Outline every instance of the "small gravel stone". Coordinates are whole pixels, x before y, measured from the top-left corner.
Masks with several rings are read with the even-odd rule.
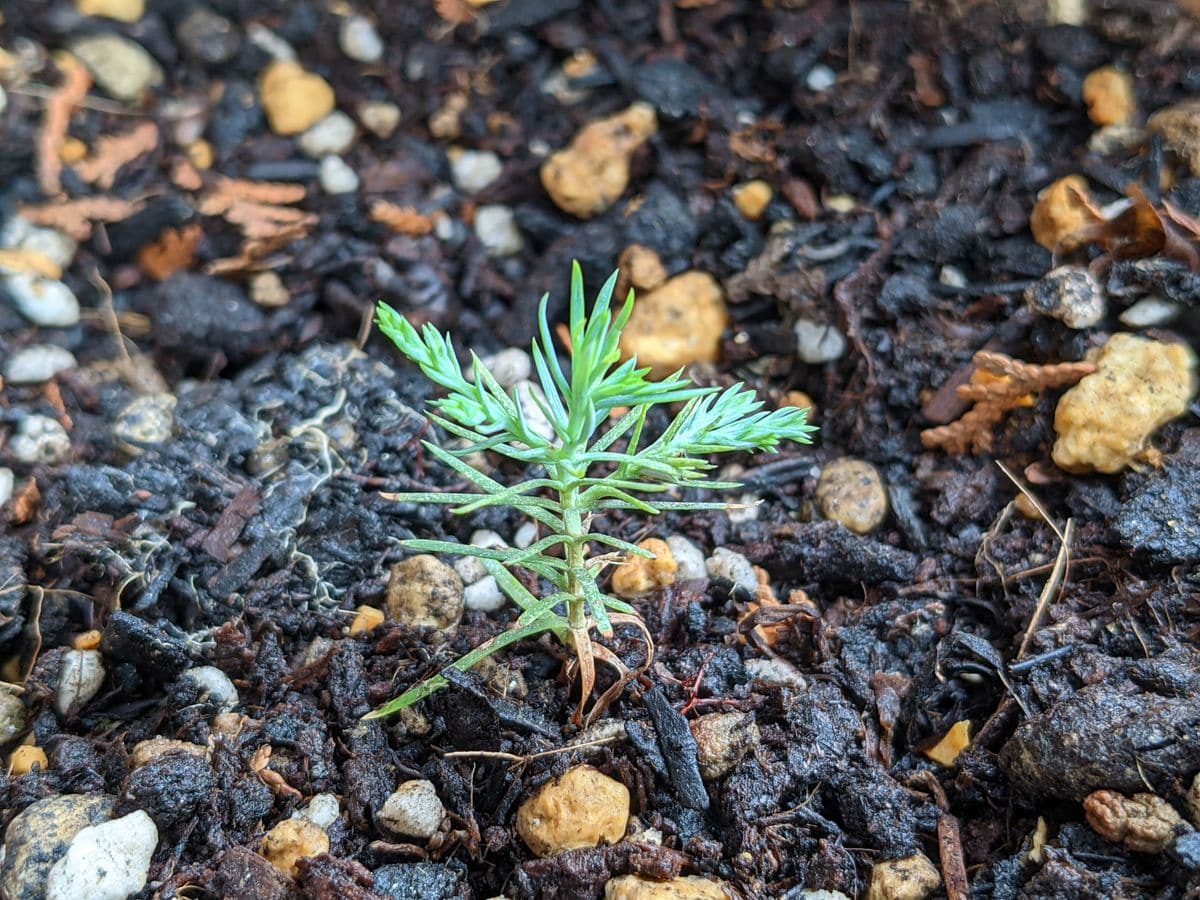
[[[463,613],[463,584],[455,570],[433,556],[424,554],[409,558],[393,566],[390,574],[386,599],[388,614],[395,623],[413,627],[431,627],[446,630],[456,627]]]
[[[761,736],[752,714],[739,712],[706,714],[689,723],[698,748],[698,761],[702,777],[710,782],[719,779],[733,770],[753,745],[760,741]]]
[[[1123,311],[1119,317],[1120,322],[1129,328],[1142,329],[1165,326],[1175,320],[1181,313],[1183,308],[1180,304],[1155,296],[1149,296],[1133,304]]]
[[[837,77],[836,72],[831,68],[823,64],[817,64],[810,69],[805,80],[806,86],[812,93],[820,93],[826,91],[836,83]]]
[[[36,801],[15,817],[6,828],[0,871],[0,886],[11,900],[45,900],[47,880],[54,865],[64,857],[74,837],[86,827],[103,823],[111,816],[116,801],[112,796],[69,794]]]
[[[81,15],[103,17],[127,23],[137,22],[145,13],[145,0],[75,0],[75,8]]]
[[[4,467],[0,467],[0,506],[6,504],[13,496],[15,485],[15,476],[11,468]],[[0,744],[4,744],[4,740],[0,738]]]
[[[330,849],[330,840],[326,831],[308,819],[287,819],[274,826],[264,837],[262,847],[262,854],[272,865],[285,874],[294,878],[298,873],[296,863],[301,859],[328,853]]]
[[[491,612],[504,608],[507,601],[494,576],[486,576],[466,586],[463,595],[464,608],[470,611]]]
[[[1139,853],[1161,853],[1181,834],[1191,829],[1172,805],[1162,798],[1150,793],[1139,793],[1129,797],[1115,791],[1101,790],[1088,795],[1083,802],[1086,821],[1093,830],[1107,841],[1123,844],[1127,850]]]
[[[272,131],[281,135],[293,135],[303,133],[333,111],[335,100],[333,89],[324,79],[303,69],[296,61],[288,59],[278,59],[265,69],[259,80],[259,91],[262,104]]]
[[[730,320],[722,287],[708,272],[694,270],[673,277],[654,290],[639,296],[631,317],[621,336],[620,347],[624,357],[636,356],[639,364],[649,366],[656,378],[666,377],[680,368],[697,362],[714,363],[720,359],[721,337]]]
[[[831,324],[819,323],[805,319],[799,319],[793,328],[795,334],[797,354],[802,361],[809,364],[820,364],[837,360],[845,353],[847,342],[841,331]]]
[[[9,449],[16,460],[26,465],[54,465],[66,458],[71,449],[70,437],[59,422],[46,416],[32,415],[23,419],[8,444]]]
[[[11,355],[5,365],[4,373],[5,381],[11,384],[36,384],[48,381],[60,372],[77,367],[77,363],[73,354],[65,349],[54,345],[38,344],[22,348]]]
[[[292,818],[304,818],[325,831],[336,822],[340,815],[340,805],[337,795],[330,793],[322,793],[314,796],[303,810],[299,810],[292,814]]]
[[[638,547],[655,555],[653,559],[627,554],[623,557],[621,564],[615,568],[612,578],[613,591],[619,598],[632,599],[669,586],[674,583],[678,568],[668,543],[659,539],[652,538],[639,542]]]
[[[358,128],[350,117],[339,110],[335,110],[323,118],[297,138],[297,147],[309,157],[316,159],[331,155],[340,155],[347,151],[353,144]]]
[[[867,534],[880,525],[888,514],[888,496],[878,470],[868,462],[849,458],[841,458],[828,463],[822,470],[816,489],[815,499],[825,518],[838,522],[858,534]]]
[[[106,675],[100,651],[94,650],[68,650],[63,656],[60,666],[56,691],[55,708],[60,715],[66,716],[70,710],[84,706],[89,701],[99,692]]]
[[[703,552],[685,537],[678,535],[671,535],[666,540],[676,564],[676,581],[702,580],[708,578],[708,573]]]
[[[724,547],[717,547],[706,562],[706,568],[709,576],[715,578],[723,578],[734,583],[735,585],[752,594],[756,594],[758,587],[758,580],[750,561],[743,555]]]
[[[474,228],[478,238],[490,255],[496,257],[509,255],[519,252],[525,243],[516,223],[512,209],[503,205],[485,205],[479,207],[475,212]]]
[[[6,687],[0,685],[0,745],[6,744],[26,727],[28,715],[24,705],[19,696],[13,693]]]
[[[490,151],[460,150],[450,151],[451,173],[454,184],[461,191],[472,194],[480,192],[494,182],[502,173],[503,165],[499,157]]]
[[[350,59],[365,63],[375,63],[383,57],[384,44],[374,25],[365,16],[353,15],[344,19],[340,25],[338,39],[340,49]]]
[[[755,681],[765,685],[779,687],[786,687],[798,690],[803,690],[808,686],[803,676],[795,666],[786,660],[775,658],[747,660],[744,665],[746,672]]]
[[[62,328],[71,327],[79,322],[81,312],[78,300],[69,287],[61,281],[30,274],[15,274],[3,278],[4,287],[20,313],[33,323],[40,326]]]
[[[1104,291],[1094,275],[1086,267],[1066,265],[1058,267],[1027,288],[1024,295],[1029,308],[1035,313],[1060,320],[1071,329],[1086,329],[1100,323],[1106,314],[1106,304]]]
[[[509,545],[500,534],[493,530],[487,529],[480,529],[473,532],[470,539],[470,544],[473,546],[488,549],[507,549]]]
[[[322,189],[327,193],[333,195],[352,193],[358,189],[360,182],[359,176],[355,172],[344,160],[336,156],[326,156],[321,161],[319,167],[319,179]]]
[[[465,586],[472,585],[486,577],[488,573],[483,561],[476,557],[465,556],[455,559],[452,565],[455,571],[459,576]],[[466,605],[466,597],[463,601]],[[467,605],[468,609],[472,607]]]
[[[867,900],[924,900],[934,894],[941,885],[941,877],[935,865],[921,853],[901,859],[878,862],[872,868],[869,886],[866,896]]]
[[[530,546],[537,538],[538,527],[533,521],[528,521],[519,526],[514,535],[513,543],[517,548],[524,549]]]
[[[113,434],[117,439],[137,447],[164,443],[171,438],[174,426],[174,410],[177,403],[176,397],[169,393],[155,393],[137,397],[116,414],[113,426]]]
[[[197,6],[187,13],[176,30],[176,36],[189,54],[200,61],[209,65],[217,65],[226,62],[236,54],[241,44],[241,35],[234,24],[208,7]]]
[[[279,308],[287,305],[291,297],[281,278],[275,271],[265,271],[256,274],[250,279],[249,288],[249,294],[254,303],[261,307],[268,308]]]
[[[154,823],[144,811],[138,810],[121,818],[84,828],[75,835],[64,857],[52,867],[47,884],[46,900],[121,900],[142,890],[146,883],[153,854],[158,842],[158,831]]]
[[[382,101],[366,101],[359,106],[357,112],[359,120],[366,129],[378,137],[385,139],[391,137],[398,127],[401,120],[401,109],[393,103]]]
[[[181,680],[191,682],[196,686],[198,694],[197,701],[211,704],[221,709],[230,709],[237,705],[239,698],[237,689],[230,678],[221,670],[213,666],[199,666],[190,669],[183,673]]]
[[[455,900],[463,895],[461,886],[462,878],[459,872],[443,864],[428,862],[393,864],[381,866],[373,871],[375,893],[391,900]],[[498,897],[494,900],[504,900]]]
[[[106,32],[83,37],[71,43],[71,50],[89,70],[98,86],[115,99],[127,102],[135,102],[149,89],[163,83],[163,69],[141,45],[118,34]]]
[[[66,269],[74,259],[78,246],[77,241],[65,233],[53,228],[32,226],[22,216],[16,216],[7,223],[0,238],[0,243],[7,247],[44,255],[61,269]]]
[[[679,876],[666,881],[661,881],[636,875],[622,875],[610,879],[604,886],[604,900],[728,900],[730,894],[720,881],[699,876]]]
[[[160,736],[138,742],[131,750],[129,763],[131,771],[141,767],[168,753],[177,752],[184,752],[202,758],[207,758],[209,748],[189,742]]]
[[[386,799],[377,816],[378,822],[397,835],[427,840],[437,832],[446,813],[433,783],[427,780],[413,780],[404,783]]]
[[[9,757],[8,764],[10,777],[16,777],[27,774],[33,770],[35,766],[44,771],[48,768],[49,763],[47,755],[41,747],[26,744],[17,747]]]
[[[507,348],[497,353],[484,357],[480,360],[486,369],[490,372],[499,384],[506,389],[511,389],[519,383],[531,379],[533,372],[532,360],[528,352],[517,348]]]
[[[624,837],[629,820],[630,794],[625,785],[588,765],[576,765],[558,778],[546,783],[517,810],[516,829],[533,854],[545,858],[565,851],[599,846],[603,841],[614,845]]]

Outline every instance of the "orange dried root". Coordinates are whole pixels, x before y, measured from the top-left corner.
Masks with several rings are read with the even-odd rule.
[[[84,181],[106,190],[111,188],[121,167],[143,155],[152,151],[157,147],[159,134],[157,126],[152,122],[146,122],[121,135],[103,137],[98,140],[93,155],[73,166]]]
[[[394,232],[414,237],[426,235],[433,231],[434,223],[432,217],[419,213],[414,207],[402,207],[387,201],[379,200],[374,203],[369,211],[371,220],[385,225]]]
[[[1072,362],[1042,365],[1027,363],[997,352],[979,351],[973,358],[975,368],[968,383],[957,388],[957,395],[976,404],[956,421],[950,424],[924,430],[921,434],[922,444],[928,449],[940,448],[953,455],[990,452],[993,444],[993,429],[1014,409],[1033,406],[1038,392],[1074,384],[1087,375],[1096,371],[1096,366],[1089,362]]]
[[[54,198],[62,194],[61,183],[62,162],[60,154],[74,110],[85,98],[92,82],[89,74],[83,65],[72,57],[64,56],[57,63],[63,75],[62,83],[48,98],[42,124],[37,141],[37,168],[39,187],[44,195]]]
[[[19,214],[33,224],[57,228],[79,241],[88,239],[91,235],[93,222],[118,222],[126,219],[141,208],[140,204],[108,196],[96,196],[37,206],[22,206]]]
[[[138,263],[144,272],[155,281],[164,281],[177,272],[189,269],[195,258],[197,247],[203,235],[201,227],[196,224],[177,229],[167,229],[158,240],[141,248],[137,256]]]

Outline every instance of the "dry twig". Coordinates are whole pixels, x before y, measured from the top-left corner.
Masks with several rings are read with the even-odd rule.
[[[93,155],[73,166],[84,181],[106,190],[111,188],[121,167],[156,148],[159,136],[158,127],[152,122],[144,122],[130,131],[120,135],[102,137],[97,142]]]
[[[65,232],[78,241],[87,240],[91,235],[93,222],[114,222],[123,221],[140,209],[140,204],[108,196],[94,196],[56,203],[21,207],[19,214],[33,224],[52,227]]]
[[[1096,371],[1096,366],[1089,362],[1072,362],[1043,365],[1027,363],[997,352],[978,351],[973,360],[975,367],[969,382],[957,389],[958,396],[976,405],[952,424],[927,429],[920,434],[925,448],[940,448],[951,454],[986,453],[992,450],[993,429],[1013,409],[1033,406],[1036,394],[1042,391],[1074,384],[1087,375]]]
[[[48,97],[42,125],[37,142],[37,166],[39,187],[44,195],[54,197],[61,196],[61,181],[62,163],[60,154],[74,110],[84,100],[91,85],[91,78],[83,64],[71,57],[64,57],[58,64],[63,76],[62,84]]]
[[[426,235],[432,232],[434,225],[432,217],[419,213],[414,207],[402,207],[384,200],[378,200],[371,206],[370,215],[371,220],[385,225],[393,231],[397,233],[415,237]]]

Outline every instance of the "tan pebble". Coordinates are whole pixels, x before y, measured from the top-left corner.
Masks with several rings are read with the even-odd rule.
[[[1017,511],[1024,517],[1034,521],[1038,521],[1044,518],[1034,503],[1027,494],[1019,493],[1014,499],[1014,505]]]
[[[941,884],[941,877],[936,867],[925,855],[918,853],[912,856],[897,860],[890,860],[876,863],[872,868],[867,900],[924,900],[938,890]]]
[[[815,403],[811,397],[805,392],[798,390],[792,390],[787,392],[784,398],[784,405],[808,410],[808,414],[807,418],[810,423],[815,420]]]
[[[43,748],[33,745],[23,745],[16,748],[9,757],[9,768],[12,776],[19,776],[29,773],[35,764],[44,772],[48,767],[48,758]]]
[[[199,139],[188,144],[186,151],[189,160],[196,169],[203,171],[212,167],[215,156],[213,147],[207,140]]]
[[[317,856],[329,852],[330,842],[328,834],[314,823],[306,819],[286,819],[275,826],[264,836],[261,853],[276,868],[290,877],[294,877],[298,874],[296,864],[299,859]]]
[[[663,540],[652,538],[639,542],[638,547],[656,555],[651,559],[630,555],[625,556],[622,563],[613,572],[612,584],[614,593],[621,598],[630,599],[651,593],[674,583],[677,569],[677,565],[669,545]]]
[[[68,136],[63,142],[59,150],[59,158],[65,164],[69,165],[78,162],[86,157],[89,152],[85,143],[77,138]]]
[[[541,181],[554,203],[561,209],[585,220],[605,211],[620,197],[627,187],[630,175],[629,163],[632,153],[658,130],[654,107],[640,101],[618,114],[593,122],[581,129],[568,148],[554,153],[541,167]]]
[[[631,286],[639,291],[650,291],[660,286],[667,280],[668,274],[658,254],[652,249],[639,244],[632,244],[625,248],[617,262],[623,277]],[[618,299],[623,299],[625,291],[618,290]]]
[[[383,611],[375,607],[367,605],[361,605],[356,609],[356,614],[349,627],[349,635],[354,636],[368,633],[384,622],[385,618]]]
[[[127,23],[137,22],[144,15],[145,7],[144,0],[76,0],[76,9],[81,15],[102,17]]]
[[[923,752],[928,758],[945,767],[951,767],[955,765],[958,757],[970,744],[970,720],[963,720],[954,724],[947,732],[935,745]]]
[[[1099,790],[1088,795],[1082,803],[1088,825],[1099,835],[1110,842],[1123,844],[1130,851],[1142,853],[1160,853],[1172,843],[1176,836],[1190,829],[1170,803],[1154,794],[1144,793],[1127,796],[1113,791]]]
[[[1055,416],[1056,441],[1052,453],[1055,464],[1067,472],[1119,472],[1147,453],[1149,439],[1158,428],[1185,413],[1197,390],[1195,353],[1185,344],[1161,342],[1124,333],[1114,334],[1093,358],[1099,371],[1085,377],[1062,396],[1057,406]]]
[[[1161,136],[1167,148],[1189,166],[1192,175],[1200,176],[1200,99],[1191,99],[1159,110],[1151,115],[1147,123],[1147,131],[1151,134]]]
[[[882,523],[888,513],[888,496],[881,477],[877,469],[868,462],[849,458],[841,458],[828,464],[823,468],[817,485],[815,499],[824,516],[843,525],[858,534],[867,534]]]
[[[1101,221],[1102,217],[1083,176],[1071,175],[1055,181],[1040,192],[1030,218],[1030,227],[1036,242],[1048,250],[1055,251],[1061,245],[1069,246],[1068,239],[1085,227]]]
[[[154,737],[137,743],[130,752],[129,766],[131,770],[137,769],[168,753],[175,752],[183,752],[199,758],[206,758],[209,750],[203,746],[185,741],[161,737]]]
[[[73,649],[80,650],[95,650],[99,648],[103,632],[93,629],[82,633],[75,638],[72,642]]]
[[[625,359],[635,355],[640,365],[650,366],[654,378],[666,377],[682,367],[697,362],[714,363],[720,360],[721,338],[729,319],[722,288],[710,274],[699,271],[691,271],[672,278],[657,289],[638,298],[632,315],[621,336],[620,347]]]
[[[717,780],[732,771],[747,753],[760,739],[760,733],[752,714],[739,712],[706,714],[692,721],[690,727],[698,748],[698,760],[702,778],[710,781]]]
[[[386,601],[388,615],[396,623],[416,627],[431,627],[446,630],[454,628],[461,618],[463,611],[463,583],[455,570],[431,555],[424,554],[409,558],[393,566],[389,578]]]
[[[245,731],[257,725],[257,721],[239,713],[223,712],[215,715],[212,719],[210,725],[213,733],[226,737],[233,738]]]
[[[842,194],[829,196],[825,201],[826,208],[833,212],[841,214],[848,214],[854,211],[858,206],[858,201],[853,196]]]
[[[753,221],[759,220],[765,211],[773,196],[773,191],[770,185],[762,180],[753,180],[736,186],[732,190],[734,204],[746,219]]]
[[[599,846],[603,841],[613,845],[624,837],[629,819],[630,794],[625,785],[587,765],[579,765],[570,769],[562,776],[545,784],[519,807],[516,820],[517,831],[531,851],[540,857],[548,857],[564,851]]]
[[[333,111],[335,99],[333,90],[327,82],[319,76],[306,71],[296,62],[289,60],[278,60],[270,63],[259,79],[259,93],[271,130],[280,135],[295,135],[304,131]]]
[[[727,890],[723,882],[697,876],[681,876],[665,881],[656,881],[636,875],[625,875],[610,879],[605,885],[604,900],[728,900],[732,896]]]
[[[1119,125],[1128,124],[1136,115],[1136,103],[1133,82],[1129,74],[1113,67],[1104,67],[1091,71],[1084,80],[1082,88],[1082,97],[1088,108],[1088,115],[1092,122],[1100,126]]]
[[[290,299],[290,295],[280,276],[272,271],[266,271],[255,274],[250,280],[249,289],[250,297],[256,304],[265,308],[277,308],[287,305]]]

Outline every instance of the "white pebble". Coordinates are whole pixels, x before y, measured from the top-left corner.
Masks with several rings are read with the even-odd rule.
[[[967,287],[969,283],[967,276],[958,267],[947,264],[942,267],[939,272],[939,283],[946,286],[957,289],[963,289]]]
[[[553,443],[556,438],[556,432],[554,426],[543,412],[537,401],[546,402],[544,393],[537,383],[527,380],[516,383],[512,391],[517,405],[523,415],[530,432]]]
[[[427,840],[436,833],[445,815],[445,810],[437,794],[436,787],[429,780],[412,780],[404,783],[386,799],[377,816],[380,823],[394,833],[403,836]]]
[[[464,608],[469,611],[492,612],[503,608],[506,604],[506,599],[493,575],[486,576],[464,587],[463,598]]]
[[[1119,317],[1120,322],[1130,328],[1140,329],[1164,326],[1175,320],[1183,310],[1180,305],[1171,301],[1155,296],[1148,296],[1127,308]]]
[[[258,22],[250,22],[246,27],[246,35],[250,42],[275,60],[296,60],[296,52],[287,41],[265,26]]]
[[[78,323],[80,318],[80,306],[76,297],[69,287],[61,281],[30,274],[8,275],[4,280],[4,286],[22,315],[35,324],[45,327],[69,327]]]
[[[385,139],[389,137],[395,132],[401,121],[401,109],[393,103],[382,101],[366,101],[357,108],[358,116],[363,126],[377,136]]]
[[[353,144],[358,128],[350,117],[339,110],[335,110],[317,122],[299,136],[297,143],[298,148],[311,158],[319,159],[326,156],[343,154]]]
[[[48,381],[60,372],[76,367],[77,361],[71,352],[58,346],[46,344],[38,344],[23,348],[13,353],[5,365],[4,376],[7,382],[13,384],[36,384]]]
[[[531,521],[527,521],[518,528],[514,535],[514,545],[520,549],[524,549],[530,546],[536,540],[538,531],[536,524]]]
[[[0,88],[0,116],[7,110],[8,103],[7,98],[7,94],[1,85]]]
[[[39,415],[31,415],[23,419],[9,443],[9,448],[16,460],[27,465],[54,465],[66,458],[71,448],[70,438],[61,424],[54,419]]]
[[[152,819],[143,810],[137,810],[129,815],[97,825],[85,827],[73,837],[64,857],[51,868],[46,888],[46,900],[121,900],[142,890],[146,883],[153,854],[158,842],[158,831]]]
[[[93,698],[99,691],[106,675],[100,652],[96,650],[68,650],[62,657],[59,672],[55,703],[55,708],[59,714],[65,716],[74,707],[81,707]]]
[[[339,46],[344,54],[352,60],[365,63],[375,63],[383,56],[384,44],[374,25],[366,17],[355,15],[346,18],[342,21],[339,31]]]
[[[532,359],[527,352],[518,348],[507,348],[496,353],[482,358],[481,362],[501,386],[508,390],[518,383],[531,378],[533,369]]]
[[[513,212],[509,207],[501,205],[483,205],[476,210],[474,228],[477,236],[490,255],[495,256],[511,255],[520,251],[523,246],[523,238],[515,223]]]
[[[754,595],[759,587],[757,577],[749,560],[743,555],[723,547],[717,547],[707,561],[706,566],[709,577],[724,578]]]
[[[752,679],[761,683],[772,686],[788,687],[801,690],[807,686],[804,677],[794,665],[785,660],[777,658],[749,659],[745,664],[745,669]]]
[[[494,182],[502,174],[503,164],[496,154],[488,151],[460,150],[450,154],[452,178],[456,187],[467,193],[478,193]]]
[[[292,814],[291,818],[303,818],[323,829],[328,830],[337,820],[340,814],[340,807],[338,797],[331,793],[322,793],[314,796],[303,810],[298,810]]]
[[[793,327],[796,339],[797,354],[802,361],[809,364],[821,364],[839,359],[846,351],[846,340],[842,333],[832,324],[819,323],[800,318]]]
[[[468,556],[463,556],[456,559],[453,563],[453,567],[465,586],[474,584],[487,576],[487,570],[482,560],[476,557]]]
[[[834,70],[825,64],[817,64],[810,69],[806,77],[806,88],[815,93],[821,93],[833,86],[836,82],[837,76]]]
[[[11,468],[4,467],[0,467],[0,506],[2,506],[12,498],[15,487],[15,476]]]
[[[352,168],[339,157],[335,156],[327,156],[321,160],[319,170],[319,179],[323,190],[330,194],[341,194],[355,192],[359,186],[359,178]]]
[[[200,701],[210,703],[223,709],[230,709],[238,703],[239,697],[238,691],[229,677],[216,666],[199,666],[188,670],[182,675],[182,679],[193,682],[198,690]]]
[[[44,255],[61,269],[66,269],[74,258],[78,245],[77,241],[65,233],[52,228],[31,226],[19,216],[10,221],[10,226],[6,227],[4,237],[0,239],[6,246]]]
[[[498,533],[493,530],[487,529],[479,529],[472,533],[470,540],[472,546],[488,549],[506,549],[509,545]]]
[[[691,541],[680,535],[671,535],[666,540],[677,566],[676,575],[676,582],[707,579],[708,575],[703,552]]]

